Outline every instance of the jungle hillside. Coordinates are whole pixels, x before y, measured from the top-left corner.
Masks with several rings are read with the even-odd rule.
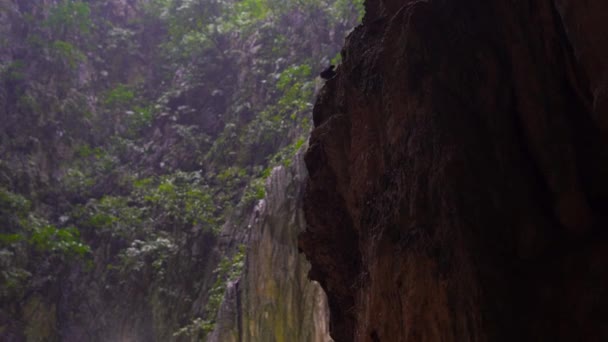
[[[364,12],[362,0],[1,0],[0,5],[0,341],[206,341],[214,329],[227,288],[241,276],[249,248],[249,216],[267,195],[267,181],[275,167],[292,168],[296,154],[305,146],[312,126],[312,103],[323,82],[317,75],[328,66],[340,64],[340,49],[348,32],[360,22]]]

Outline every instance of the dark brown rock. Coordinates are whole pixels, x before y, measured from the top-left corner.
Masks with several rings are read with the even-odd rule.
[[[339,74],[327,82],[314,108],[314,127],[305,159],[310,175],[304,203],[308,226],[299,243],[312,264],[311,278],[320,282],[328,294],[333,339],[344,341],[608,341],[608,246],[606,220],[608,209],[608,157],[605,139],[608,131],[608,21],[602,19],[608,9],[603,1],[536,0],[523,2],[499,1],[386,1],[367,2],[364,22],[347,39]]]

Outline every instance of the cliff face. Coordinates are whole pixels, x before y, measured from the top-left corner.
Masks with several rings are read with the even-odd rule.
[[[319,281],[327,292],[331,314],[332,337],[337,341],[539,341],[608,340],[608,329],[602,319],[608,314],[608,243],[606,233],[608,155],[606,141],[608,109],[608,24],[602,18],[608,11],[608,2],[535,0],[524,2],[490,1],[385,1],[367,2],[365,22],[348,37],[337,76],[327,82],[314,108],[314,129],[305,159],[310,176],[304,202],[307,230],[300,238],[300,246],[312,263],[311,278]]]
[[[318,283],[310,281],[306,276],[310,266],[303,256],[297,250],[297,236],[305,227],[302,205],[303,187],[305,183],[306,173],[302,154],[298,154],[293,165],[286,167],[282,166],[275,168],[267,183],[266,199],[260,201],[249,221],[250,234],[245,265],[241,278],[229,284],[218,316],[217,327],[209,339],[211,342],[250,341],[276,341],[329,342],[328,309],[325,295]]]

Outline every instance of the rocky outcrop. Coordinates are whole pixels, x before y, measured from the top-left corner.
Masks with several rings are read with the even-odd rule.
[[[304,202],[308,230],[300,237],[300,246],[312,263],[311,278],[318,281],[327,292],[331,314],[331,336],[337,341],[607,341],[608,335],[604,319],[608,313],[608,243],[606,232],[608,154],[606,146],[608,25],[604,18],[608,5],[601,1],[536,0],[523,2],[493,1],[383,1],[367,1],[365,22],[348,37],[337,76],[327,82],[314,108],[314,129],[305,159],[310,176]]]
[[[274,169],[266,185],[266,198],[259,202],[249,221],[250,232],[246,262],[242,277],[238,281],[228,284],[223,304],[218,314],[216,329],[208,340],[212,342],[249,341],[288,342],[292,341],[305,342],[330,342],[328,320],[328,311],[325,294],[318,283],[310,281],[307,276],[310,265],[297,250],[297,236],[305,227],[302,205],[302,198],[306,175],[302,154],[299,153],[290,167],[279,166]]]

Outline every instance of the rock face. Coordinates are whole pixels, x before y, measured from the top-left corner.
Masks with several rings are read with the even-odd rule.
[[[307,276],[310,266],[303,256],[297,251],[297,236],[305,227],[302,205],[303,189],[307,177],[301,152],[290,167],[276,167],[267,183],[266,199],[259,203],[249,221],[250,234],[246,261],[242,278],[228,285],[222,306],[218,314],[216,329],[209,338],[210,342],[250,341],[285,342],[295,341],[302,342],[330,342],[328,321],[329,315],[325,294],[318,283],[310,281]]]
[[[608,3],[601,1],[534,0],[522,2],[496,1],[367,1],[365,22],[348,37],[337,76],[327,82],[314,108],[314,127],[305,159],[310,176],[304,202],[307,230],[300,238],[300,246],[312,264],[310,276],[326,289],[331,313],[331,335],[337,341],[608,341],[608,241],[606,237],[608,204],[608,157],[606,141],[608,129],[608,23],[605,19]]]

